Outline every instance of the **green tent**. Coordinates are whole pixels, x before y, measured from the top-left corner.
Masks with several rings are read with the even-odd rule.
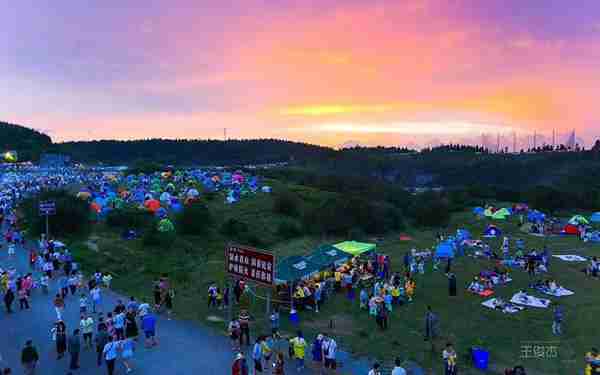
[[[158,224],[158,228],[157,228],[159,232],[171,232],[175,230],[175,228],[173,224],[169,219],[165,218],[165,219],[160,220]]]
[[[344,251],[340,250],[335,247],[331,245],[323,245],[315,249],[312,254],[307,257],[310,261],[316,264],[323,270],[331,266],[332,264],[336,266],[340,266],[347,261],[352,258],[352,255]]]
[[[346,241],[333,245],[333,246],[338,249],[345,252],[350,254],[353,256],[358,256],[366,252],[370,252],[376,248],[375,244],[357,242],[355,241]]]
[[[293,282],[305,279],[307,279],[321,271],[319,265],[314,263],[306,257],[300,256],[291,256],[283,259],[278,263],[276,267],[275,282],[278,284],[283,284],[289,282]]]
[[[510,213],[507,208],[503,208],[497,211],[492,215],[492,219],[497,220],[506,220],[509,215],[510,217]]]
[[[574,226],[583,225],[588,225],[589,223],[588,219],[580,215],[575,215],[569,220],[569,224],[576,225]]]

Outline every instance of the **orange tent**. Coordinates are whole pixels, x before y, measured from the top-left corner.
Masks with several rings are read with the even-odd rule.
[[[151,200],[147,200],[144,204],[145,207],[152,212],[153,212],[157,211],[160,207],[161,206],[159,201],[154,199],[149,199]]]
[[[99,204],[95,202],[93,202],[90,206],[90,208],[98,213],[101,212],[101,208]]]

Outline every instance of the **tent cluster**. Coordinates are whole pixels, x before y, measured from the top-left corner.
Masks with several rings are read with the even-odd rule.
[[[231,204],[239,201],[243,197],[262,191],[271,191],[267,186],[260,187],[258,177],[245,174],[239,171],[233,173],[219,171],[197,170],[159,172],[151,174],[126,175],[111,173],[102,173],[85,182],[87,186],[77,193],[77,197],[90,203],[90,209],[98,217],[104,216],[112,210],[128,207],[137,207],[153,213],[159,220],[159,230],[163,232],[173,230],[173,223],[167,219],[171,213],[177,213],[182,211],[184,206],[201,199],[202,193],[213,192],[225,192],[225,202]]]
[[[486,217],[495,220],[506,220],[513,212],[513,208],[502,208],[498,209],[492,206],[485,208],[481,207],[477,207],[472,210],[474,214],[480,217]]]

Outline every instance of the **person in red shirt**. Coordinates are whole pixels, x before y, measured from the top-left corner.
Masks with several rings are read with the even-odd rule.
[[[247,362],[243,354],[239,352],[232,366],[232,375],[248,375],[248,367]]]

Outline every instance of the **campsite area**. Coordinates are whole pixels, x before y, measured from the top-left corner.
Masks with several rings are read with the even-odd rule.
[[[552,257],[549,273],[538,278],[554,278],[563,286],[574,291],[576,295],[551,299],[560,302],[565,310],[564,334],[559,338],[552,335],[552,308],[530,309],[509,315],[480,305],[486,299],[465,290],[475,274],[493,269],[497,262],[465,255],[454,260],[451,271],[457,276],[458,293],[456,297],[448,297],[448,280],[444,273],[444,264],[433,272],[431,259],[427,261],[424,275],[415,274],[416,290],[414,301],[395,308],[389,319],[389,329],[382,333],[368,312],[359,310],[358,297],[350,301],[344,293],[338,293],[325,302],[320,312],[305,311],[300,314],[301,326],[306,335],[326,332],[334,335],[343,350],[355,355],[376,359],[389,366],[395,356],[438,371],[442,368],[441,351],[446,342],[452,342],[457,349],[462,373],[479,373],[470,367],[469,349],[475,345],[490,351],[490,367],[499,372],[506,367],[522,364],[533,374],[557,374],[574,373],[582,367],[583,356],[600,332],[594,317],[600,312],[600,297],[594,290],[597,280],[588,277],[581,271],[587,263],[568,263]],[[65,239],[76,258],[89,273],[97,269],[107,270],[113,274],[115,287],[125,293],[148,300],[152,298],[152,281],[164,272],[174,279],[177,292],[174,310],[177,317],[199,321],[225,333],[226,310],[207,309],[207,287],[213,283],[225,287],[224,249],[229,239],[217,230],[211,230],[200,236],[177,236],[169,247],[145,245],[142,239],[123,240],[120,232],[102,223],[97,223],[89,237]],[[458,229],[466,229],[478,240],[490,223],[496,224],[506,236],[511,237],[511,252],[516,238],[524,239],[526,250],[547,248],[554,254],[576,254],[588,257],[594,256],[598,247],[581,241],[575,236],[538,237],[522,232],[515,215],[499,221],[474,216],[471,207],[465,207],[464,212],[454,213],[446,228],[425,230],[408,228],[401,232],[412,240],[401,240],[400,233],[391,233],[379,238],[361,238],[366,242],[376,243],[377,252],[389,255],[393,271],[403,272],[403,255],[415,247],[418,251],[435,249],[437,234],[454,235]],[[322,244],[333,244],[349,238],[305,236],[283,241],[273,230],[284,217],[273,213],[273,196],[264,194],[229,205],[223,205],[221,198],[207,202],[215,220],[222,223],[232,218],[248,223],[248,232],[261,234],[265,250],[272,251],[278,259],[293,255],[306,255]],[[253,319],[253,332],[267,331],[268,327],[263,288],[251,289],[239,306],[233,306],[235,315],[241,306],[249,308]],[[507,301],[522,288],[535,295],[528,287],[532,280],[523,269],[510,269],[512,283],[495,289],[495,296]],[[425,312],[428,305],[440,316],[440,337],[432,343],[423,340]],[[327,193],[310,188],[269,181],[275,191],[285,187],[309,201]],[[288,312],[282,311],[282,329],[284,336],[292,336],[296,328],[288,320]],[[502,237],[483,239],[494,251],[500,252]],[[573,212],[565,212],[560,215],[568,218]]]

